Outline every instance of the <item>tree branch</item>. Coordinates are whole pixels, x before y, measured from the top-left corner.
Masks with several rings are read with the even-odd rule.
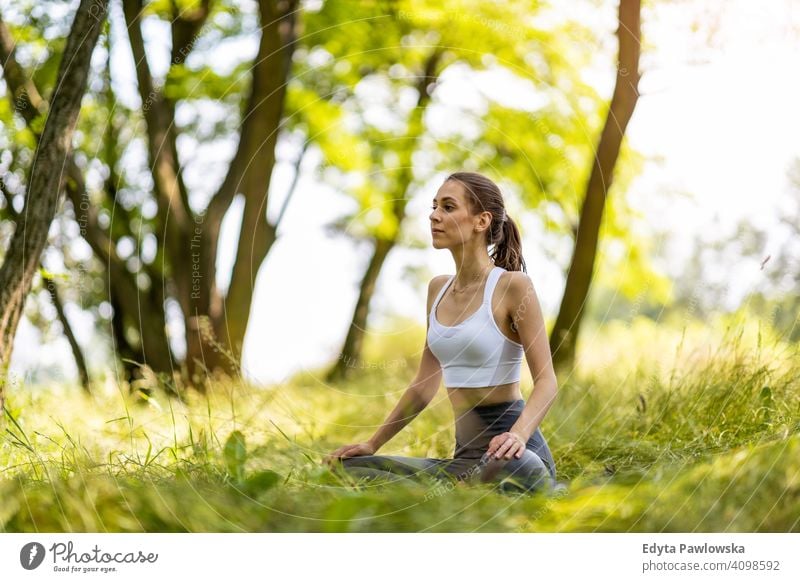
[[[212,8],[212,0],[202,0],[199,6],[180,11],[175,0],[171,0],[172,19],[171,26],[172,34],[171,65],[182,63],[191,51],[197,36],[207,20]]]
[[[283,201],[278,215],[275,220],[273,227],[277,236],[277,231],[287,209],[290,201],[297,188],[300,176],[301,165],[310,144],[310,140],[306,140],[303,145],[294,164],[294,173],[292,181],[288,189],[288,191]]]
[[[15,42],[2,17],[2,12],[0,12],[0,64],[3,68],[4,74],[9,90],[9,97],[15,110],[22,115],[29,127],[34,119],[47,111],[47,105],[32,81],[26,74],[16,59]]]
[[[186,259],[186,243],[193,227],[194,215],[188,203],[188,196],[180,178],[179,164],[175,146],[175,129],[173,108],[166,102],[162,89],[155,87],[147,59],[141,25],[142,0],[123,0],[123,8],[128,29],[129,42],[134,60],[139,91],[147,129],[149,160],[159,212],[160,224],[156,236],[168,255],[176,284],[177,298],[184,312],[188,312],[190,299],[190,274],[189,263]]]

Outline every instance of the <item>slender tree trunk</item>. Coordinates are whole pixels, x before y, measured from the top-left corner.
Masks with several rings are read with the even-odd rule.
[[[638,98],[640,43],[640,0],[621,0],[619,7],[619,25],[617,31],[619,54],[616,83],[605,124],[599,142],[581,211],[574,250],[567,276],[564,295],[556,321],[550,337],[550,345],[556,371],[571,367],[574,362],[577,340],[593,274],[599,234],[607,194],[613,182],[613,173],[627,125],[633,114]]]
[[[111,335],[112,348],[122,369],[122,379],[130,385],[137,379],[138,364],[134,363],[142,361],[141,353],[136,350],[127,339],[125,331],[124,312],[113,288],[109,288],[109,301],[113,310],[111,322],[110,337]]]
[[[13,347],[13,342],[26,299],[47,240],[48,231],[56,211],[64,179],[64,166],[70,155],[72,137],[87,83],[91,57],[107,15],[107,0],[81,0],[69,34],[57,76],[54,94],[33,163],[24,211],[13,236],[0,272],[0,407],[4,402],[4,384]]]
[[[84,390],[87,394],[91,393],[90,379],[85,359],[81,348],[77,341],[70,324],[66,316],[62,302],[59,296],[57,286],[54,280],[49,277],[44,277],[44,283],[53,304],[56,310],[58,319],[62,326],[63,332],[69,343],[75,362],[78,371],[79,379]]]
[[[365,335],[370,303],[374,293],[378,277],[385,261],[390,251],[395,245],[395,240],[376,239],[375,247],[368,266],[361,283],[359,295],[354,312],[351,324],[339,357],[327,376],[327,381],[332,382],[347,378],[351,370],[355,368],[363,350],[363,342]]]
[[[145,42],[141,27],[141,19],[143,15],[143,0],[123,0],[123,8],[142,106],[142,110],[146,125],[149,169],[153,180],[153,191],[158,207],[158,224],[155,232],[159,248],[163,248],[167,258],[177,300],[184,312],[188,311],[190,299],[191,273],[190,241],[194,215],[188,202],[188,196],[182,183],[180,166],[175,145],[177,127],[174,122],[172,107],[161,89],[157,88],[152,76],[145,49]]]
[[[407,141],[412,144],[401,152],[396,180],[397,190],[393,197],[393,212],[397,226],[392,238],[376,238],[374,250],[360,286],[359,295],[348,332],[339,356],[325,378],[330,382],[339,381],[348,377],[361,357],[367,326],[369,307],[381,269],[391,249],[396,245],[402,222],[405,217],[409,193],[413,178],[412,156],[414,152],[416,140],[421,137],[424,131],[424,114],[437,81],[443,52],[438,46],[429,55],[417,80],[418,104],[408,119]]]
[[[90,380],[83,353],[76,339],[65,313],[55,280],[50,276],[43,276],[43,280],[57,314],[57,317],[63,327],[63,332],[69,343],[75,362],[81,384],[83,388],[87,393],[91,392]],[[6,202],[6,207],[5,211],[9,214],[15,226],[19,223],[21,214],[15,210],[12,201],[12,194],[8,191],[0,177],[0,190]]]

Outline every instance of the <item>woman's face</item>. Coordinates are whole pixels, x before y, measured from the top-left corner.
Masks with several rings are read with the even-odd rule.
[[[469,243],[476,236],[485,237],[483,230],[475,231],[478,226],[486,227],[492,216],[488,211],[477,215],[471,214],[464,186],[455,180],[447,180],[439,189],[432,203],[432,211],[429,215],[433,245],[437,249],[448,248]]]

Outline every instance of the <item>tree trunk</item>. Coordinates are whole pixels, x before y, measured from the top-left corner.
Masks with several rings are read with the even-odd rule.
[[[185,314],[187,345],[187,366],[190,378],[204,382],[207,372],[220,371],[234,377],[240,376],[241,351],[249,320],[256,276],[276,237],[277,223],[269,224],[266,213],[286,90],[296,38],[298,0],[258,0],[262,29],[258,53],[253,63],[251,89],[242,119],[239,143],[224,180],[212,199],[205,214],[197,218],[192,243],[197,270],[192,272],[200,288],[190,296],[190,308]],[[224,297],[216,286],[216,264],[219,234],[223,219],[237,193],[244,196],[245,208],[228,292]]]
[[[157,88],[152,77],[145,49],[145,44],[140,21],[143,14],[143,0],[123,0],[123,8],[132,55],[134,60],[138,87],[142,103],[142,110],[146,124],[148,155],[148,163],[153,181],[153,192],[158,206],[157,225],[155,232],[159,248],[163,248],[168,261],[176,298],[184,313],[188,312],[191,292],[191,263],[187,248],[190,244],[194,215],[188,202],[188,197],[182,184],[180,166],[177,156],[174,113],[162,89]]]
[[[613,173],[627,125],[634,112],[638,96],[640,45],[640,0],[621,0],[619,7],[619,25],[617,31],[619,54],[616,83],[605,124],[601,135],[582,206],[573,255],[568,272],[564,294],[558,315],[550,337],[550,344],[554,366],[557,371],[570,368],[574,362],[576,345],[584,310],[588,297],[598,245],[598,238],[607,194],[613,182]]]
[[[75,362],[78,371],[79,379],[84,390],[87,394],[91,394],[90,378],[82,350],[76,339],[71,326],[66,316],[58,291],[55,281],[49,277],[44,277],[44,283],[53,304],[56,310],[58,319],[62,326],[63,332],[69,343]]]
[[[57,286],[55,281],[50,275],[43,276],[43,281],[56,311],[57,317],[63,328],[63,332],[69,343],[78,372],[80,382],[83,388],[87,393],[91,392],[90,380],[83,353],[77,341],[64,311],[63,304],[59,296]],[[15,226],[20,222],[20,214],[15,209],[12,202],[12,195],[5,187],[5,186],[0,178],[0,188],[6,203],[6,211],[10,216]]]
[[[121,306],[114,290],[110,287],[108,292],[109,294],[109,301],[113,309],[110,332],[112,348],[123,370],[122,379],[130,385],[137,379],[138,362],[143,361],[140,352],[137,352],[128,340],[125,331],[126,328],[123,316],[124,312]],[[119,374],[117,379],[120,380]]]
[[[97,257],[109,272],[109,299],[114,309],[111,331],[114,340],[116,353],[122,361],[126,379],[130,382],[143,376],[141,366],[145,364],[158,375],[171,374],[176,368],[166,332],[166,319],[163,294],[164,281],[157,269],[144,266],[152,284],[148,295],[138,289],[135,275],[128,270],[123,260],[116,254],[115,245],[108,231],[99,225],[97,207],[90,201],[82,172],[71,154],[66,163],[67,174],[66,191],[82,236],[91,247]],[[40,115],[45,115],[48,108],[36,86],[16,60],[13,38],[0,17],[0,59],[3,63],[9,97],[39,142],[42,136],[34,129],[34,121]],[[137,330],[147,329],[147,343],[135,348],[129,344],[125,335],[126,321]],[[107,180],[107,192],[114,202],[116,181],[111,160],[112,171]],[[105,139],[114,139],[110,122]],[[124,208],[117,203],[115,211],[124,215]]]
[[[358,360],[361,356],[363,345],[363,340],[366,332],[369,307],[381,269],[390,251],[395,244],[395,240],[376,239],[376,244],[367,269],[361,283],[359,295],[354,312],[351,324],[339,357],[327,376],[327,382],[333,382],[342,380],[350,376],[350,371],[357,367]]]
[[[4,386],[13,346],[13,342],[26,299],[43,250],[46,244],[49,228],[56,211],[64,179],[64,166],[70,155],[72,137],[87,83],[91,57],[107,15],[107,0],[82,0],[78,8],[59,67],[54,94],[32,166],[31,178],[26,196],[25,209],[13,236],[0,272],[0,408],[4,402]]]
[[[424,115],[439,75],[439,68],[443,54],[442,49],[436,46],[427,58],[417,81],[418,102],[416,107],[410,116],[405,140],[412,145],[401,151],[396,181],[397,187],[392,207],[397,226],[393,236],[389,239],[376,238],[374,251],[360,286],[359,295],[348,332],[339,357],[326,376],[327,381],[332,382],[346,379],[361,357],[367,326],[369,307],[381,269],[391,249],[395,246],[406,211],[410,187],[413,181],[413,169],[412,156],[415,149],[414,144],[424,131]]]

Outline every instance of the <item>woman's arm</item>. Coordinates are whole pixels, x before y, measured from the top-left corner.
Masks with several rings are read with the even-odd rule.
[[[442,375],[440,365],[429,349],[426,341],[418,373],[415,379],[402,395],[396,406],[376,432],[368,441],[376,451],[387,442],[415,418],[430,402],[438,390]]]
[[[523,410],[510,431],[514,433],[525,443],[539,426],[554,401],[558,391],[557,381],[554,369],[541,307],[532,282],[527,274],[514,271],[509,283],[509,300],[514,307],[511,316],[522,343],[528,365],[533,377],[534,389]],[[506,452],[502,448],[496,452],[502,454]]]
[[[400,400],[393,410],[371,438],[365,443],[342,446],[332,453],[324,456],[324,463],[333,464],[336,459],[353,456],[373,454],[416,417],[430,402],[438,390],[442,377],[442,372],[440,364],[429,348],[426,334],[426,339],[418,371],[414,380],[403,394]],[[434,296],[439,292],[448,276],[439,276],[433,278],[428,286],[427,312],[429,315]],[[429,322],[429,317],[425,319]]]
[[[396,406],[376,432],[368,441],[376,450],[380,448],[415,418],[430,402],[438,391],[442,376],[440,363],[432,353],[427,342],[427,331],[430,319],[426,316],[426,338],[418,372],[414,380],[403,394]],[[433,300],[448,276],[438,276],[429,281],[426,313],[429,315]]]

